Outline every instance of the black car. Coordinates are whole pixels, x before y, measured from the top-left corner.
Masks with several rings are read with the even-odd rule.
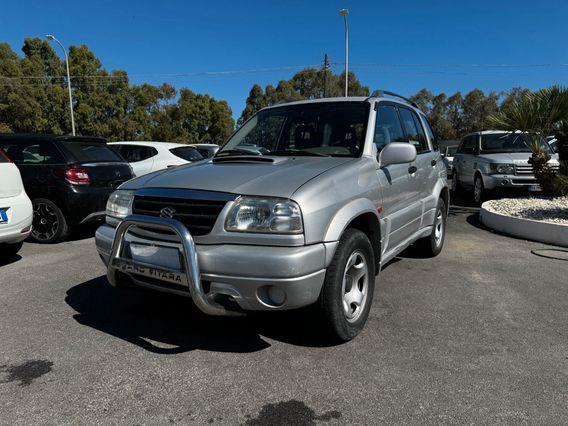
[[[54,243],[64,240],[74,226],[85,223],[104,219],[106,203],[109,196],[120,184],[134,177],[131,167],[123,158],[107,146],[105,139],[92,137],[64,136],[29,134],[2,134],[0,138],[0,146],[19,168],[27,194],[32,201],[34,210],[33,229],[31,238],[40,243]]]

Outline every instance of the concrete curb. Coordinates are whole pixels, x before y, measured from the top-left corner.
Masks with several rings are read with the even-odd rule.
[[[508,216],[492,212],[486,209],[483,204],[480,210],[480,220],[484,225],[497,231],[517,237],[563,247],[568,247],[568,226],[559,224],[556,224]]]

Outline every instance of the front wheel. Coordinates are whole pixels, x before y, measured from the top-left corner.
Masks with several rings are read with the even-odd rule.
[[[482,178],[478,175],[476,175],[474,180],[473,197],[475,204],[480,205],[486,198],[486,190],[485,190]]]
[[[373,249],[369,240],[364,233],[356,229],[347,229],[340,240],[332,262],[327,270],[324,284],[318,303],[325,328],[328,333],[333,340],[345,342],[350,340],[357,336],[363,328],[368,318],[374,291],[375,270]]]
[[[33,225],[31,237],[35,242],[48,244],[55,243],[65,240],[69,234],[70,230],[62,211],[55,203],[47,199],[36,199],[32,201],[33,209]]]

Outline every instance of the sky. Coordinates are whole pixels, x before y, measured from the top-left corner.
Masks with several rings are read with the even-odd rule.
[[[52,33],[67,46],[86,44],[102,62],[105,68],[126,70],[134,83],[148,82],[154,84],[165,82],[228,101],[236,118],[240,115],[250,88],[254,83],[275,85],[306,66],[321,65],[325,52],[329,55],[334,71],[340,72],[344,65],[344,19],[337,13],[340,8],[349,8],[350,66],[362,83],[373,89],[386,89],[409,96],[424,87],[435,93],[467,92],[472,89],[504,91],[516,86],[536,89],[554,84],[568,84],[568,0],[405,0],[310,0],[246,1],[118,0],[58,1],[0,0],[0,41],[8,42],[19,54],[24,38]]]

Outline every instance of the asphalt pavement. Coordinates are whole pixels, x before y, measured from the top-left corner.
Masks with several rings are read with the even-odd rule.
[[[385,267],[378,278],[370,317],[364,332],[351,343],[331,347],[318,336],[308,310],[278,314],[260,314],[238,319],[205,317],[184,298],[146,291],[114,292],[106,282],[105,270],[95,251],[92,233],[54,246],[26,243],[19,257],[0,263],[0,424],[76,423],[162,424],[167,423],[247,424],[508,423],[566,424],[568,420],[568,261],[540,257],[531,252],[550,247],[491,233],[479,224],[474,208],[452,208],[445,248],[436,259],[422,259],[410,250]]]

